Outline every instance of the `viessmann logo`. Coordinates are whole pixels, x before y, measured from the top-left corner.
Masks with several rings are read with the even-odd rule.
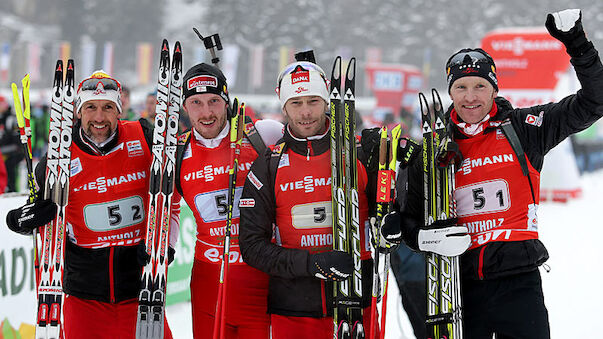
[[[521,37],[517,37],[510,40],[494,40],[491,42],[491,46],[494,51],[512,51],[514,55],[518,56],[523,55],[525,51],[548,51],[561,50],[563,47],[561,43],[557,40],[541,39],[525,39]]]

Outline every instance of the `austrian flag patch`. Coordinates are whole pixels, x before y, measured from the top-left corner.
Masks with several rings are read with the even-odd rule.
[[[239,208],[251,208],[255,206],[255,200],[252,198],[247,198],[243,199],[240,199],[239,204]]]

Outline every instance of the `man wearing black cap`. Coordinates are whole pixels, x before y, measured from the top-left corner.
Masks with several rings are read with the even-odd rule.
[[[201,62],[187,71],[183,80],[183,107],[190,117],[192,129],[181,136],[179,140],[176,187],[192,210],[197,224],[197,237],[191,283],[193,334],[195,338],[208,338],[212,337],[227,216],[228,168],[230,156],[229,119],[232,114],[226,80],[222,72],[216,67]],[[233,212],[229,272],[226,292],[226,321],[224,338],[268,339],[270,324],[266,309],[268,275],[243,263],[238,244],[239,211],[238,204],[244,181],[252,162],[266,148],[282,136],[282,124],[275,121],[264,120],[254,123],[248,120],[245,125],[245,136],[241,148]]]
[[[570,135],[588,127],[603,115],[603,66],[593,44],[587,40],[582,26],[580,9],[549,13],[545,25],[551,35],[564,44],[574,67],[582,89],[558,102],[515,110],[506,99],[499,97],[495,63],[487,53],[480,49],[462,49],[449,58],[446,67],[449,93],[453,103],[449,110],[449,127],[464,159],[455,175],[456,185],[454,196],[457,204],[458,220],[449,220],[439,231],[448,236],[436,237],[434,231],[422,229],[423,222],[422,161],[417,161],[409,172],[408,200],[401,216],[396,213],[387,216],[387,223],[400,222],[405,243],[415,250],[428,251],[449,256],[462,253],[461,259],[464,338],[492,338],[493,333],[498,338],[550,338],[550,331],[538,267],[548,259],[548,253],[538,236],[537,212],[539,200],[540,173],[545,153]]]

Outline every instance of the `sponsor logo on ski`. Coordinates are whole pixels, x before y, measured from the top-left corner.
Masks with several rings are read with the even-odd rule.
[[[484,166],[489,165],[500,163],[506,163],[514,161],[514,157],[512,153],[507,154],[503,154],[480,158],[465,158],[462,164],[461,168],[464,175],[471,173],[473,169]]]
[[[140,140],[132,140],[134,141],[129,141],[126,143],[129,157],[133,157],[140,156],[144,154]]]
[[[197,92],[202,92],[206,91],[206,87],[210,86],[216,88],[218,87],[218,79],[214,76],[204,75],[200,75],[187,80],[187,89],[189,90],[196,89]]]
[[[263,183],[258,179],[252,171],[249,171],[248,176],[247,176],[250,181],[254,186],[258,190],[259,190],[263,187]]]
[[[315,188],[318,187],[330,186],[331,182],[331,177],[323,178],[318,177],[316,178],[311,175],[308,176],[306,176],[301,180],[288,182],[279,185],[282,192],[297,190],[302,190],[306,193],[314,192]]]
[[[240,199],[239,204],[239,208],[244,208],[248,207],[250,208],[255,207],[255,200],[252,198],[247,198],[243,199]]]
[[[538,127],[542,126],[544,111],[541,111],[538,116],[532,115],[533,114],[528,114],[526,117],[525,123]]]
[[[139,172],[135,172],[110,178],[103,177],[99,177],[92,181],[74,189],[74,192],[83,191],[91,191],[95,190],[98,193],[103,193],[107,192],[108,188],[119,185],[145,179],[147,175],[145,171],[141,171]]]

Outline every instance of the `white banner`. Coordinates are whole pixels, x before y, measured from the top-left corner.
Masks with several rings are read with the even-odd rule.
[[[104,46],[103,59],[103,64],[102,69],[108,74],[112,76],[113,76],[113,43],[111,42],[105,42]]]
[[[82,78],[86,77],[90,75],[95,71],[96,43],[93,41],[87,41],[82,43],[81,48],[81,66],[77,67],[80,69],[79,72]]]
[[[250,88],[255,89],[261,87],[263,82],[263,77],[264,69],[263,71],[264,48],[262,45],[255,45],[250,48],[249,80]]]
[[[228,86],[229,88],[233,88],[235,86],[237,78],[238,60],[240,52],[240,49],[238,45],[228,44],[230,45],[224,45],[223,50],[224,51],[223,58],[221,62],[222,70],[227,80]]]
[[[0,195],[0,238],[0,306],[0,320],[8,319],[12,326],[17,330],[23,323],[31,325],[35,324],[37,303],[35,291],[35,279],[33,271],[33,241],[31,236],[23,236],[10,231],[6,225],[6,214],[10,210],[23,205],[27,198],[24,194],[16,196],[12,195]]]

